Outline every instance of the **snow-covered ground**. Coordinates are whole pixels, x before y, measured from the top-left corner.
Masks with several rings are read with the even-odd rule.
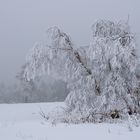
[[[0,107],[0,140],[104,140],[130,140],[134,139],[135,140],[139,140],[140,138],[140,127],[133,127],[133,130],[130,132],[128,129],[127,125],[113,124],[84,124],[74,125],[62,124],[52,125],[51,123],[47,122],[44,121],[39,114],[40,110],[40,108],[46,112],[50,112],[51,111],[58,106],[63,106],[63,103],[42,103],[40,104],[1,104]]]

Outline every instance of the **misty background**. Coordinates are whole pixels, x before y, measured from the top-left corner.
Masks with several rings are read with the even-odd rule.
[[[45,40],[45,33],[46,29],[52,26],[57,26],[70,35],[73,40],[75,44],[83,46],[89,44],[91,35],[91,26],[95,20],[99,19],[120,20],[128,20],[128,14],[130,18],[129,21],[131,28],[136,35],[138,43],[139,45],[140,39],[140,6],[140,0],[0,0],[0,82],[3,81],[7,84],[15,83],[15,79],[16,74],[20,71],[21,66],[25,63],[25,59],[29,49],[33,47],[36,42],[40,41]]]

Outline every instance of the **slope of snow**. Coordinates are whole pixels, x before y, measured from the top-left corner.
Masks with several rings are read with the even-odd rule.
[[[64,104],[62,103],[42,103],[40,104],[1,104],[0,107],[0,140],[93,140],[93,139],[97,140],[101,140],[105,139],[110,140],[133,140],[131,139],[139,140],[140,138],[140,127],[133,127],[133,131],[129,132],[127,125],[117,124],[81,124],[77,125],[69,124],[71,125],[65,124],[61,124],[53,125],[48,122],[44,121],[39,114],[40,110],[40,107],[43,111],[47,112],[51,111],[58,106],[64,106]]]

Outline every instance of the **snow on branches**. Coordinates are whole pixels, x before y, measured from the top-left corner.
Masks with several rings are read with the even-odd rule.
[[[56,27],[48,28],[47,35],[48,33],[47,45],[36,45],[31,51],[28,56],[27,64],[24,70],[23,77],[28,81],[32,80],[37,76],[42,75],[46,73],[58,79],[64,80],[67,84],[70,92],[65,101],[68,107],[67,110],[71,116],[75,116],[79,117],[79,121],[85,118],[92,118],[96,119],[98,115],[98,119],[104,118],[105,116],[115,118],[121,117],[125,114],[134,113],[139,112],[139,81],[136,75],[136,69],[138,65],[138,58],[135,52],[135,40],[133,35],[128,24],[124,22],[115,22],[103,20],[100,20],[93,24],[92,29],[93,34],[91,42],[89,46],[84,48],[76,47],[69,36]],[[72,121],[72,117],[71,119],[68,121]]]

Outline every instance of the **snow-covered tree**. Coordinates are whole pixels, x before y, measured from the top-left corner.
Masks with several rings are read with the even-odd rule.
[[[66,109],[70,117],[67,121],[90,121],[97,120],[97,117],[101,122],[101,119],[110,117],[114,118],[118,118],[124,115],[136,113],[139,111],[139,83],[138,79],[136,75],[136,69],[138,65],[138,58],[135,52],[135,40],[134,36],[131,32],[128,24],[124,22],[113,22],[104,20],[100,20],[93,24],[92,28],[93,34],[91,43],[89,47],[81,48],[74,45],[69,36],[56,27],[50,28],[47,33],[48,33],[47,45],[39,44],[34,47],[30,52],[27,59],[27,64],[23,72],[22,77],[27,81],[32,81],[36,76],[40,76],[47,73],[57,79],[60,79],[66,82],[70,92],[66,99],[67,109]]]

